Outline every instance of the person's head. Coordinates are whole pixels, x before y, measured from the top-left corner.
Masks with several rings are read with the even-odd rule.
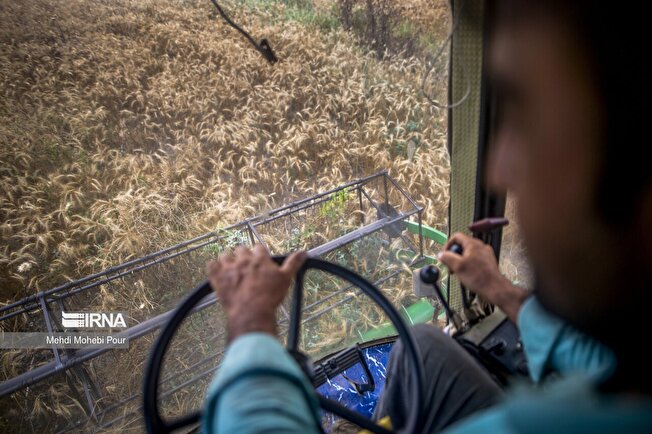
[[[491,188],[511,191],[516,198],[519,221],[529,255],[541,284],[538,296],[546,307],[613,348],[623,365],[632,367],[641,349],[630,346],[633,337],[643,337],[647,329],[647,312],[652,306],[652,162],[648,158],[646,138],[650,73],[644,58],[648,51],[644,14],[611,2],[552,0],[545,1],[497,0],[490,3],[491,35],[488,66],[497,99],[498,119],[490,151],[488,181]]]

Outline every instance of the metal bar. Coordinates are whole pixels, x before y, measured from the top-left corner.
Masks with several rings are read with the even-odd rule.
[[[214,243],[218,240],[212,240],[186,249],[164,257],[159,258],[153,261],[125,271],[92,283],[88,285],[71,290],[64,294],[56,294],[52,295],[47,302],[48,304],[58,300],[68,298],[80,292],[111,282],[111,281],[125,276],[134,272],[140,271],[151,266],[159,264],[175,258],[182,255]],[[29,310],[33,310],[39,308],[39,306],[26,306],[20,311],[15,311],[0,317],[0,321],[5,320],[17,315],[24,313]]]
[[[361,217],[361,224],[364,224],[364,212],[362,199],[362,195],[361,190],[362,188],[363,187],[359,186],[355,189],[357,189],[359,203],[360,207]]]
[[[384,218],[371,224],[355,230],[342,236],[328,242],[312,249],[308,251],[309,256],[313,257],[317,257],[343,246],[383,228],[388,224],[388,218]]]
[[[413,251],[418,251],[417,247],[414,245],[410,239],[406,237],[401,233],[399,236],[400,239],[404,241],[409,248]],[[422,255],[421,251],[420,250],[419,253],[421,257]]]
[[[388,213],[389,205],[388,184],[387,186],[387,176],[383,176],[384,196],[384,201],[386,212],[387,213]]]
[[[64,371],[67,385],[74,397],[80,404],[88,417],[87,416],[87,420],[90,420],[91,418],[96,419],[95,414],[95,409],[92,398],[89,394],[87,384],[83,378],[79,378],[82,380],[82,387],[85,393],[87,408],[83,408],[82,404],[84,400],[78,389],[74,383],[75,378],[79,376],[78,375],[77,370],[81,367],[77,366],[69,370]]]
[[[52,338],[53,334],[53,330],[50,318],[48,309],[43,296],[39,297],[39,301],[45,321],[46,327],[51,338]],[[62,366],[62,362],[56,345],[52,339],[52,349],[57,366]]]
[[[80,279],[75,280],[45,291],[40,292],[7,305],[0,308],[0,313],[13,308],[24,304],[28,302],[37,300],[39,297],[53,294],[87,282],[111,273],[148,260],[154,257],[159,256],[173,250],[176,250],[217,234],[211,232],[153,253],[140,258],[135,259],[116,266],[110,267],[100,272],[86,276]]]
[[[381,171],[374,174],[351,182],[326,191],[312,196],[308,198],[299,200],[271,211],[266,215],[272,215],[285,210],[295,207],[304,203],[324,196],[329,195],[335,192],[348,188],[357,184],[364,184],[374,179],[382,176],[387,175],[387,171]]]
[[[61,360],[60,365],[55,362],[49,362],[34,369],[7,380],[0,383],[0,396],[4,396],[22,388],[27,387],[37,382],[50,377],[85,361],[96,357],[111,350],[111,348],[106,348],[96,348],[82,349],[77,351],[71,356],[64,356]],[[175,310],[171,310],[147,320],[139,324],[117,334],[116,338],[127,337],[131,341],[149,333],[155,330],[168,320]],[[192,312],[196,312],[216,303],[215,294],[211,292]]]
[[[85,371],[83,366],[81,367],[77,366],[69,371],[77,375],[82,380],[82,385],[89,409],[90,413],[90,417],[97,419],[96,414],[96,409],[97,403],[94,402],[91,393],[88,383],[88,377]]]
[[[215,371],[218,367],[216,366],[205,371],[198,375],[192,379],[185,382],[167,392],[160,395],[159,399],[163,399],[171,395],[177,391],[182,388],[190,385],[209,375]],[[106,428],[114,423],[131,415],[134,414],[140,413],[140,410],[136,410],[119,416],[103,424],[98,427],[100,429]]]
[[[323,197],[318,200],[314,200],[313,202],[307,203],[287,211],[282,214],[278,214],[258,221],[256,216],[250,220],[254,226],[258,226],[270,223],[277,220],[288,216],[296,213],[303,210],[308,209],[315,206],[320,204],[326,202],[332,198],[329,197]]]
[[[197,367],[202,365],[222,355],[223,355],[223,351],[219,351],[216,353],[212,354],[180,371],[171,375],[160,382],[161,386],[170,381]],[[128,397],[109,406],[97,413],[97,417],[102,417],[109,412],[142,395],[142,393],[138,392]],[[225,333],[222,333],[214,337],[216,338],[223,337]]]
[[[368,235],[394,223],[403,220],[417,212],[413,211],[406,214],[401,213],[393,218],[385,217],[371,224],[351,232],[341,237],[335,239],[313,249],[308,252],[310,256],[317,257],[356,240]]]
[[[270,250],[264,241],[262,237],[251,222],[252,221],[247,221],[247,228],[248,226],[250,232],[254,235],[256,239],[265,249],[269,254],[271,254]]]
[[[97,404],[94,400],[90,389],[93,388],[97,396],[101,396],[99,389],[95,383],[89,378],[83,366],[82,367],[76,366],[69,371],[71,378],[74,375],[78,377],[82,383],[84,394],[86,401],[89,418],[93,418],[96,419],[96,410]],[[57,300],[57,304],[61,313],[65,310],[64,302],[65,300]],[[52,321],[57,325],[57,330],[63,330],[62,324],[60,324],[55,316]],[[73,352],[69,349],[63,349],[63,352],[68,355]],[[74,390],[72,391],[79,395],[78,391]],[[70,388],[73,389],[73,385],[69,384]]]
[[[282,312],[284,317],[288,320],[289,320],[290,316],[288,311],[286,307],[282,304],[279,307],[281,311]]]
[[[94,433],[95,433],[112,425],[120,420],[125,420],[130,416],[139,414],[142,411],[138,410],[135,410],[130,412],[116,417],[116,418],[112,419],[109,421],[98,426],[93,432]],[[140,416],[136,418],[131,422],[134,422],[140,418]]]
[[[419,242],[419,252],[422,257],[423,255],[423,232],[422,217],[422,213],[421,209],[418,213],[418,222]]]
[[[317,318],[337,307],[354,298],[356,294],[346,297],[331,305],[314,313],[303,320],[304,324]],[[376,286],[378,286],[394,277],[398,276],[403,270],[396,270],[387,276],[373,283]],[[409,266],[417,265],[416,264],[425,258],[419,258],[419,259],[410,263]],[[349,288],[345,288],[337,291],[340,293],[345,291],[344,290]],[[360,290],[358,289],[354,292],[358,293]]]
[[[402,193],[402,195],[406,197],[416,210],[423,210],[423,207],[420,207],[407,193],[394,179],[388,176],[387,175],[387,179]]]
[[[361,187],[361,191],[362,193],[367,199],[371,204],[374,209],[380,214],[386,214],[381,211],[377,205],[369,195],[364,188]]]
[[[255,245],[255,238],[253,233],[251,224],[248,222],[247,221],[248,235],[249,233],[250,242],[252,246]]]

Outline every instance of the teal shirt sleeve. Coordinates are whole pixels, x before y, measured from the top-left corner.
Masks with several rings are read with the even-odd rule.
[[[275,338],[270,335],[262,333],[250,333],[240,337],[230,344],[218,372],[208,390],[202,426],[205,433],[237,433],[241,434],[267,432],[287,432],[316,433],[321,432],[319,426],[320,421],[317,401],[312,387],[299,367]]]
[[[540,382],[548,372],[555,371],[564,376],[579,373],[593,377],[597,377],[608,374],[615,368],[616,359],[612,352],[606,347],[594,339],[580,332],[562,320],[547,312],[534,297],[530,297],[522,306],[518,318],[518,324],[532,379],[536,382]]]
[[[626,433],[652,433],[652,399],[646,398],[634,400],[630,397],[622,397],[598,393],[591,379],[580,375],[575,375],[553,383],[544,389],[521,388],[511,391],[510,395],[503,403],[483,412],[479,412],[448,427],[443,434],[566,434],[586,433],[597,434]]]

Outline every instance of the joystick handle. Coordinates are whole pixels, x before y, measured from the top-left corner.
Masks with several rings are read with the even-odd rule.
[[[462,329],[462,323],[459,318],[450,307],[446,299],[443,295],[439,286],[438,282],[440,275],[439,269],[433,265],[427,265],[420,270],[419,275],[420,278],[423,283],[432,285],[439,300],[445,311],[448,318],[454,325],[458,331]]]
[[[427,284],[437,285],[440,276],[440,272],[438,268],[432,265],[424,267],[420,270],[420,277],[421,281]]]
[[[450,251],[459,255],[462,255],[463,253],[463,248],[460,244],[456,243],[454,243],[447,249]]]

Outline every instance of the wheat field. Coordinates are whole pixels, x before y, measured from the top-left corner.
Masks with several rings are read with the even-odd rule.
[[[417,88],[425,65],[423,59],[396,56],[381,61],[341,28],[327,32],[295,21],[278,19],[286,5],[272,2],[265,8],[227,3],[235,20],[256,34],[269,37],[281,61],[271,67],[213,12],[210,3],[202,1],[109,1],[73,0],[46,2],[0,2],[0,115],[0,234],[0,302],[10,301],[250,216],[286,202],[385,169],[425,208],[425,221],[436,228],[445,226],[448,201],[448,158],[446,148],[446,113],[430,106]],[[433,84],[445,89],[445,76]]]

